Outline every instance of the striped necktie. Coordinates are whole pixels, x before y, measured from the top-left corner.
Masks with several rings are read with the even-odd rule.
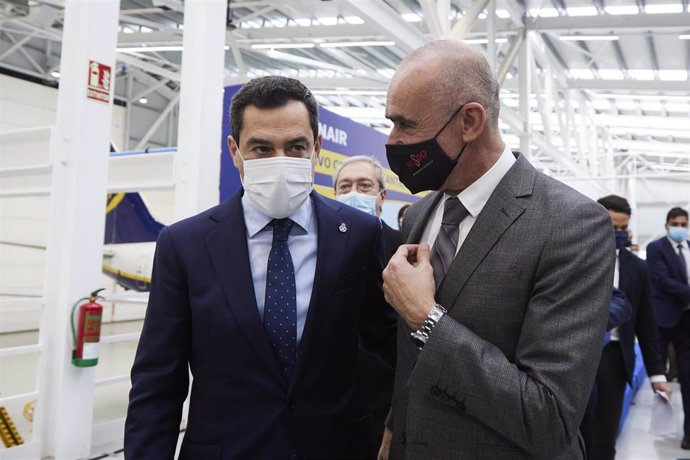
[[[449,197],[445,202],[441,228],[434,244],[431,256],[431,264],[433,268],[435,281],[438,288],[455,256],[458,244],[459,232],[459,223],[470,214],[457,197]]]

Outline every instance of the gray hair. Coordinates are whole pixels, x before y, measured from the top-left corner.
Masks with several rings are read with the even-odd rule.
[[[383,170],[383,167],[379,160],[371,156],[361,155],[357,155],[346,158],[341,164],[340,162],[333,175],[333,187],[335,189],[340,173],[344,167],[352,163],[361,162],[371,164],[374,168],[376,177],[380,190],[384,190],[385,186]]]

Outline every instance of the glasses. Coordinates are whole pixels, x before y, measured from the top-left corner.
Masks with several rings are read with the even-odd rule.
[[[368,194],[377,189],[377,184],[369,180],[360,180],[354,182],[357,191],[364,194]],[[342,181],[337,187],[337,194],[343,194],[348,193],[352,190],[353,182],[347,181]]]

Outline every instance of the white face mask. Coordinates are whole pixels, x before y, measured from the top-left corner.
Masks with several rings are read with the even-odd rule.
[[[312,158],[296,158],[283,156],[251,160],[244,160],[238,149],[238,154],[243,162],[244,176],[242,181],[245,192],[257,210],[270,217],[277,219],[288,217],[307,199],[313,188]]]
[[[373,195],[368,195],[360,193],[356,191],[352,191],[346,194],[336,195],[336,200],[343,203],[369,214],[377,217],[376,210],[376,204],[379,194]]]

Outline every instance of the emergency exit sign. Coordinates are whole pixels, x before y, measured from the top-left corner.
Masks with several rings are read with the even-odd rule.
[[[112,77],[111,67],[92,60],[90,60],[88,66],[87,97],[96,100],[107,103],[111,102],[110,101],[111,75]]]

